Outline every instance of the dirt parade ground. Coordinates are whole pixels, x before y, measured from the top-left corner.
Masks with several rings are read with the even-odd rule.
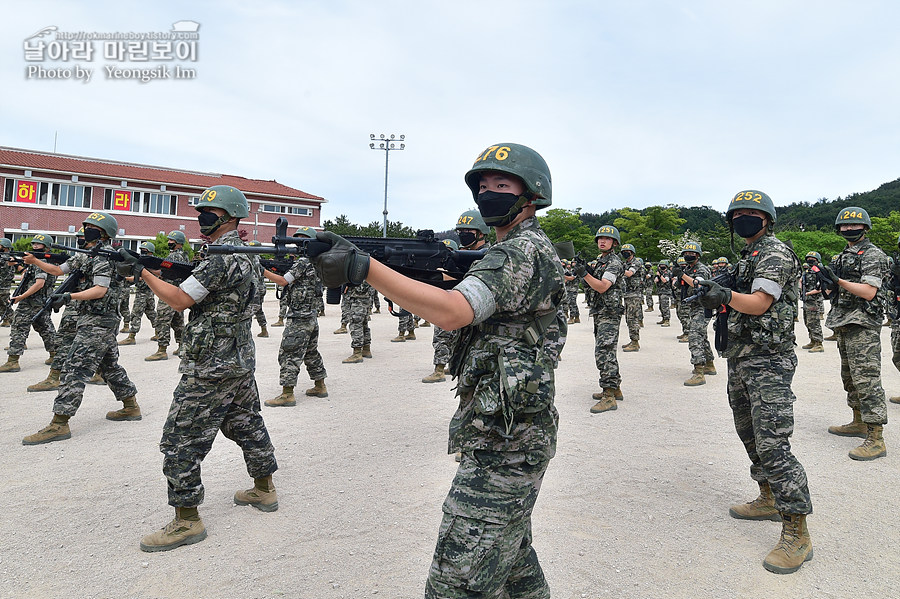
[[[372,315],[373,358],[356,365],[340,363],[350,352],[350,336],[331,334],[339,325],[339,308],[329,305],[321,322],[320,346],[328,372],[328,399],[299,397],[295,408],[262,408],[280,467],[274,478],[281,507],[271,514],[232,504],[234,491],[251,486],[239,449],[221,434],[202,466],[207,498],[199,510],[210,535],[204,542],[152,555],[138,550],[139,539],[171,520],[158,442],[177,379],[178,360],[144,362],[157,348],[146,320],[134,346],[121,347],[121,361],[136,384],[144,419],[137,422],[108,422],[104,413],[119,406],[106,387],[88,386],[81,409],[71,421],[72,439],[36,446],[22,446],[21,439],[49,423],[54,392],[26,393],[26,387],[43,379],[49,371],[39,337],[32,331],[19,373],[0,374],[0,438],[3,487],[0,505],[0,597],[295,598],[421,597],[437,535],[443,501],[457,465],[447,453],[448,424],[455,407],[453,383],[422,384],[419,380],[432,372],[432,328],[417,328],[417,340],[391,344],[398,321],[387,313]],[[792,576],[765,572],[761,561],[779,538],[780,523],[732,520],[728,505],[753,499],[758,493],[728,408],[724,359],[715,360],[720,373],[700,388],[681,385],[690,375],[688,346],[674,339],[681,331],[673,312],[671,329],[658,327],[659,313],[646,313],[639,353],[619,353],[625,399],[615,412],[591,415],[591,393],[598,391],[591,324],[582,305],[582,324],[572,325],[556,379],[560,428],[557,454],[549,466],[533,518],[534,543],[555,598],[805,598],[900,597],[900,433],[900,405],[889,404],[890,423],[885,427],[888,456],[871,462],[854,462],[846,454],[862,440],[831,436],[826,427],[851,420],[840,381],[837,345],[827,342],[824,354],[798,350],[793,447],[807,473],[815,511],[808,519],[815,557]],[[263,401],[279,394],[277,353],[283,329],[270,327],[270,338],[256,339],[258,388]],[[883,380],[888,395],[900,395],[900,378],[890,361],[889,328],[882,328]],[[277,317],[277,300],[269,292],[265,307],[271,325]],[[804,325],[797,323],[799,345],[808,341]],[[619,345],[629,341],[623,321]],[[10,328],[2,328],[0,339],[6,346]],[[303,372],[297,391],[310,387]]]

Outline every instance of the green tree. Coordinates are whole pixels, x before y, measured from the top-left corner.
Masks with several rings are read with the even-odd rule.
[[[576,253],[586,258],[596,256],[596,248],[592,230],[582,222],[580,215],[580,207],[573,211],[557,208],[552,208],[542,215],[537,216],[539,223],[552,242],[573,241]]]
[[[620,210],[621,217],[614,220],[613,225],[619,229],[623,244],[629,243],[635,246],[637,256],[656,262],[663,257],[658,244],[661,239],[669,239],[676,235],[679,228],[684,224],[685,220],[679,216],[678,208],[674,206],[651,206],[640,212],[627,208]]]
[[[330,220],[326,220],[323,224],[325,230],[333,232],[338,235],[345,236],[354,236],[359,234],[359,227],[351,222],[347,216],[341,213],[334,221]]]
[[[829,262],[832,257],[842,251],[846,246],[846,241],[833,231],[814,230],[800,231],[776,231],[776,237],[785,242],[789,242],[798,256],[803,259],[806,253],[813,251],[819,252],[824,262]]]
[[[867,237],[889,255],[896,253],[898,249],[898,232],[900,232],[900,212],[893,211],[886,217],[870,217],[872,222],[872,229],[867,233]]]

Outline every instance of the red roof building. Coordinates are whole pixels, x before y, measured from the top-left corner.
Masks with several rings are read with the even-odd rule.
[[[0,146],[0,189],[3,193],[0,209],[0,226],[3,236],[12,240],[40,233],[53,235],[59,243],[74,245],[75,233],[86,216],[95,211],[110,212],[116,219],[120,231],[116,238],[133,250],[142,241],[155,238],[158,233],[181,229],[193,245],[201,242],[197,214],[193,207],[204,189],[216,185],[230,185],[242,191],[249,201],[250,216],[242,220],[240,228],[248,230],[249,238],[267,242],[275,233],[275,221],[280,215],[287,218],[291,229],[302,225],[321,229],[321,205],[328,200],[272,181],[257,180],[234,176],[18,149]]]

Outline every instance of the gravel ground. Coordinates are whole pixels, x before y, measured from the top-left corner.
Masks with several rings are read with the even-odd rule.
[[[135,346],[123,347],[121,361],[138,387],[143,421],[119,423],[104,420],[105,412],[117,406],[107,388],[89,385],[68,441],[22,447],[20,439],[49,423],[54,393],[26,393],[24,388],[47,375],[39,339],[33,332],[18,374],[0,374],[0,441],[4,491],[0,503],[0,597],[290,597],[295,598],[421,597],[441,515],[441,505],[456,467],[447,452],[447,426],[455,405],[451,382],[425,386],[419,379],[431,372],[431,328],[418,329],[416,342],[392,343],[397,321],[387,313],[372,316],[374,358],[359,366],[339,363],[349,352],[349,335],[332,335],[338,324],[338,307],[328,306],[319,342],[329,373],[327,399],[303,398],[295,408],[263,408],[281,469],[274,475],[281,509],[269,514],[232,504],[233,491],[250,486],[239,449],[221,435],[203,465],[206,500],[200,510],[210,536],[203,543],[151,555],[137,549],[140,537],[172,519],[157,445],[177,378],[177,359],[152,363],[142,360],[155,350],[146,321]],[[797,573],[783,577],[766,572],[760,563],[778,539],[779,523],[738,521],[728,516],[728,505],[754,498],[758,490],[748,474],[749,462],[735,433],[725,391],[724,360],[716,360],[720,373],[698,389],[682,386],[690,371],[688,348],[674,339],[681,329],[657,327],[658,314],[647,314],[639,353],[619,354],[625,398],[616,412],[590,415],[591,393],[597,390],[590,321],[572,327],[559,371],[556,402],[561,418],[557,457],[551,462],[534,515],[534,541],[555,598],[726,598],[735,597],[844,598],[856,596],[900,597],[898,442],[893,422],[885,429],[889,456],[869,463],[851,461],[846,453],[860,441],[828,435],[826,426],[850,420],[840,382],[837,348],[828,342],[825,354],[798,353],[795,451],[807,471],[816,512],[808,519],[816,556]],[[282,329],[271,328],[269,339],[257,339],[259,389],[263,400],[279,394],[277,354]],[[890,363],[889,329],[883,329],[884,384],[889,395],[900,393],[900,376]],[[278,306],[270,293],[265,308],[272,323]],[[800,343],[807,342],[804,326],[797,324]],[[5,346],[10,329],[3,328],[0,337]],[[628,341],[624,322],[620,343]],[[900,406],[888,405],[893,417]]]

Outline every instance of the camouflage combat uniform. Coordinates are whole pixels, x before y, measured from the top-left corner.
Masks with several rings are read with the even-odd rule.
[[[80,302],[73,299],[65,307],[56,331],[57,351],[50,369],[62,372],[65,368],[65,363],[77,333],[78,309]],[[83,291],[94,285],[86,276],[90,269],[91,258],[86,254],[76,253],[67,261],[69,274],[76,269],[81,271],[82,275],[79,283],[74,291]]]
[[[881,425],[887,422],[885,395],[881,382],[881,347],[880,332],[883,319],[883,300],[879,293],[869,302],[839,287],[837,300],[833,301],[825,325],[836,332],[841,360],[841,376],[849,407],[860,410],[863,423]],[[868,239],[864,238],[860,242],[846,248],[833,259],[831,266],[839,278],[852,282],[868,284],[880,290],[888,270],[887,256]]]
[[[648,310],[653,310],[654,306],[653,294],[654,276],[652,268],[645,267],[645,273],[643,285],[644,285],[644,297]]]
[[[576,276],[573,280],[565,282],[565,286],[567,297],[565,304],[567,315],[570,319],[576,319],[580,320],[580,312],[577,301],[580,282],[580,278]],[[572,268],[575,262],[571,260],[567,260],[563,262],[565,270],[565,275],[569,276],[573,276]]]
[[[633,256],[627,261],[623,261],[624,272],[633,272],[632,276],[628,277],[623,274],[625,319],[631,341],[639,341],[640,335],[640,328],[643,318],[643,268],[641,259]]]
[[[434,352],[433,365],[446,365],[450,360],[452,346],[455,342],[457,331],[448,331],[434,325],[432,345]]]
[[[251,303],[252,314],[256,319],[261,328],[267,327],[267,320],[263,308],[263,304],[267,290],[266,287],[266,279],[263,274],[263,268],[255,255],[253,261],[255,266],[256,284],[256,294]]]
[[[50,353],[55,352],[57,345],[55,328],[50,316],[50,312],[46,311],[37,322],[32,323],[32,318],[41,308],[46,300],[53,292],[56,277],[49,275],[34,265],[30,265],[23,271],[21,288],[23,292],[32,286],[37,280],[41,279],[45,281],[43,287],[35,293],[17,303],[11,325],[8,356],[21,356],[24,351],[26,341],[32,327],[37,331],[43,341],[44,347]]]
[[[284,288],[283,295],[287,297],[286,321],[278,356],[280,368],[280,386],[295,387],[301,367],[305,364],[310,380],[317,381],[325,379],[327,375],[321,355],[317,348],[319,332],[318,319],[318,299],[322,297],[317,291],[318,278],[312,265],[306,257],[300,257],[284,277],[289,284]]]
[[[607,279],[613,283],[602,295],[594,290],[590,293],[589,313],[594,318],[595,362],[599,372],[599,385],[603,388],[620,388],[621,378],[616,354],[620,325],[624,309],[622,302],[624,270],[623,262],[613,250],[589,263],[588,269],[597,279]]]
[[[767,234],[746,247],[736,269],[735,291],[747,294],[760,290],[776,298],[768,310],[759,317],[728,309],[728,347],[725,351],[728,374],[727,390],[737,433],[744,445],[751,462],[750,475],[756,482],[769,484],[775,499],[775,506],[780,512],[790,514],[808,514],[813,511],[805,471],[792,452],[789,439],[793,431],[793,403],[796,398],[790,387],[797,363],[794,347],[794,319],[797,313],[799,261],[789,247],[772,235]]]
[[[380,301],[378,292],[375,288],[371,288],[372,296],[372,305],[376,309],[380,311]],[[322,305],[324,311],[324,302]],[[321,291],[320,296],[321,298]]]
[[[4,321],[12,319],[12,307],[10,301],[10,289],[16,273],[16,267],[9,264],[6,259],[6,253],[0,253],[0,320]]]
[[[398,317],[398,332],[399,336],[403,336],[407,333],[414,334],[416,326],[414,322],[414,318],[412,314],[408,312],[407,313]]]
[[[360,349],[371,344],[371,331],[368,323],[369,311],[372,299],[371,294],[371,287],[368,283],[364,282],[359,286],[348,285],[344,295],[347,299],[348,305],[347,311],[348,321],[348,329],[351,336],[351,348]]]
[[[141,280],[135,282],[135,297],[133,302],[130,329],[130,334],[137,334],[140,330],[141,326],[142,316],[146,314],[151,323],[151,327],[156,327],[157,316],[156,305],[156,297],[147,285],[145,281]]]
[[[672,294],[671,277],[671,273],[668,269],[664,272],[657,271],[654,279],[656,283],[658,292],[659,308],[662,321],[666,323],[670,322]]]
[[[824,299],[821,293],[808,294],[812,291],[821,291],[821,283],[817,275],[809,269],[805,269],[802,274],[802,289],[805,294],[803,306],[804,322],[809,334],[810,341],[814,343],[821,343],[824,339],[820,317],[824,311]]]
[[[425,591],[425,598],[490,597],[550,597],[550,592],[532,544],[531,516],[549,460],[555,455],[558,417],[554,404],[554,372],[567,326],[559,311],[565,295],[562,267],[550,242],[533,217],[513,226],[504,240],[493,246],[457,287],[476,312],[473,324],[461,331],[451,362],[451,373],[457,378],[460,403],[450,425],[449,452],[462,452],[462,459],[443,508],[443,517]]]
[[[688,315],[683,300],[686,296],[682,297],[682,294],[687,291],[686,286],[681,283],[679,278],[678,280],[673,278],[671,284],[672,300],[674,304],[676,315],[679,321],[682,331],[682,335],[686,335],[688,331]]]
[[[703,365],[714,360],[714,355],[708,339],[708,325],[712,315],[707,316],[705,309],[696,300],[689,303],[681,302],[687,330],[689,347],[692,365]],[[683,270],[685,275],[694,278],[711,279],[711,270],[698,259],[693,265],[686,264]],[[681,280],[683,298],[689,297],[695,293],[694,289]]]
[[[347,292],[346,286],[342,293],[341,302],[341,327],[347,327],[350,321],[350,312],[351,298]]]
[[[156,324],[155,328],[158,346],[164,348],[168,347],[171,338],[170,331],[174,331],[174,339],[176,344],[180,344],[182,338],[184,326],[184,321],[183,312],[175,310],[163,301],[160,300],[158,304]],[[175,262],[190,263],[187,253],[182,250],[173,250],[168,254],[167,258]]]
[[[891,336],[892,362],[899,372],[900,370],[900,280],[896,277],[891,277],[889,286],[887,290],[890,294],[890,299],[888,303],[888,316],[891,320]],[[893,258],[895,265],[900,263],[900,254],[895,254]],[[895,403],[900,403],[900,397],[894,396],[889,400]]]
[[[120,299],[118,309],[123,322],[130,326],[131,318],[131,310],[129,306],[131,293],[130,292],[130,287],[134,284],[124,280],[122,280],[120,288]]]
[[[191,309],[182,339],[179,372],[183,376],[175,390],[159,447],[164,457],[163,470],[168,482],[168,504],[177,507],[197,507],[204,499],[204,490],[201,479],[201,462],[210,450],[219,430],[241,448],[249,475],[254,478],[263,478],[277,471],[274,449],[260,412],[260,404],[255,377],[255,345],[250,330],[252,315],[250,301],[256,294],[257,279],[252,258],[246,254],[212,255],[202,260],[180,287],[197,302]],[[217,240],[219,244],[245,245],[236,231],[228,231]]]
[[[78,316],[75,335],[64,362],[57,396],[54,402],[53,413],[73,417],[81,404],[86,383],[95,373],[99,373],[119,401],[134,397],[138,391],[126,371],[118,362],[119,352],[116,339],[119,323],[118,307],[121,278],[117,275],[113,262],[99,258],[93,258],[85,262],[79,259],[76,254],[60,267],[66,275],[77,268],[82,270],[86,288],[97,286],[106,287],[106,293],[99,299],[78,301],[76,305]]]

